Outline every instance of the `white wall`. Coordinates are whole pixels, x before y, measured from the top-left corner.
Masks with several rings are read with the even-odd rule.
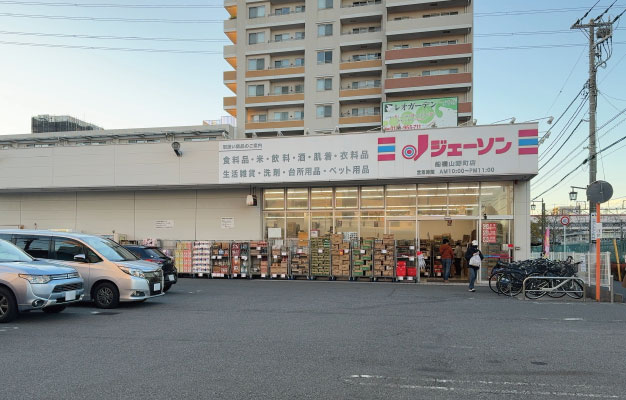
[[[245,205],[247,190],[208,190],[124,191],[9,194],[0,194],[0,227],[13,227],[22,226],[26,229],[69,229],[81,232],[96,234],[111,234],[115,232],[128,235],[129,239],[159,238],[168,240],[221,239],[225,240],[240,239],[260,239],[262,235],[260,207],[249,207]],[[234,229],[222,229],[220,217],[235,217],[235,225]],[[156,228],[155,223],[158,220],[172,220],[173,228]]]
[[[514,260],[522,260],[529,259],[531,255],[530,224],[530,181],[518,181],[514,183],[514,210],[513,233],[513,243],[516,249],[520,249],[514,251]]]

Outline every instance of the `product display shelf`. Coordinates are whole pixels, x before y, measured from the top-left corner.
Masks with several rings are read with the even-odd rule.
[[[231,249],[230,251],[231,242],[217,241],[212,243],[211,250],[211,278],[230,278],[231,258]]]
[[[289,277],[288,271],[289,267],[289,252],[287,247],[282,240],[278,240],[272,243],[271,250],[271,260],[269,272],[271,279],[288,279]]]
[[[396,262],[395,249],[395,239],[394,234],[384,234],[382,240],[378,239],[374,241],[374,252],[373,275],[373,281],[394,281],[396,276],[395,269]]]
[[[404,282],[417,282],[419,279],[419,275],[417,272],[417,249],[415,240],[396,240],[396,280]]]
[[[269,256],[268,241],[250,241],[250,265],[249,278],[269,278]]]
[[[374,243],[374,239],[364,239],[360,241],[353,241],[352,254],[351,260],[352,264],[352,280],[358,281],[359,280],[372,280],[372,272]]]
[[[309,279],[310,275],[310,249],[308,240],[304,239],[299,239],[295,240],[291,240],[288,244],[289,252],[289,268],[288,273],[291,279]]]
[[[340,234],[333,234],[331,237],[331,275],[333,280],[349,280],[351,277],[351,248],[349,240],[344,240],[344,235]]]
[[[176,243],[174,254],[174,260],[177,271],[179,277],[193,277],[192,256],[193,242],[185,242],[181,241]]]
[[[231,278],[244,278],[248,277],[249,273],[250,258],[249,253],[249,242],[233,242],[231,245]]]
[[[310,239],[310,246],[311,251],[310,260],[310,271],[311,279],[322,278],[324,277],[331,278],[331,268],[330,251],[331,243],[330,235],[326,235],[321,237]]]
[[[211,241],[193,241],[192,258],[192,266],[193,274],[198,277],[209,277],[211,272]]]

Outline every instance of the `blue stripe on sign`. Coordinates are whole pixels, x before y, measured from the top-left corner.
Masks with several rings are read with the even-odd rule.
[[[538,145],[538,138],[529,138],[527,139],[519,139],[519,144],[520,146],[533,145]]]
[[[395,146],[378,146],[378,152],[395,152]]]

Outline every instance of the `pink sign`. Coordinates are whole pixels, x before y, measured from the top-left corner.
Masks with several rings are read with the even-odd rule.
[[[497,223],[483,223],[482,226],[482,242],[485,243],[496,243],[497,241]]]

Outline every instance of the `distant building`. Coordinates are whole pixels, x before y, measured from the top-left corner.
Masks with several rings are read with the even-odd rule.
[[[59,132],[82,131],[99,130],[103,130],[103,128],[70,116],[58,116],[45,114],[43,115],[38,115],[31,118],[31,132],[34,133]]]
[[[221,119],[209,120],[203,120],[203,125],[230,125],[234,127],[236,127],[236,118],[231,116],[223,116],[219,118]]]

